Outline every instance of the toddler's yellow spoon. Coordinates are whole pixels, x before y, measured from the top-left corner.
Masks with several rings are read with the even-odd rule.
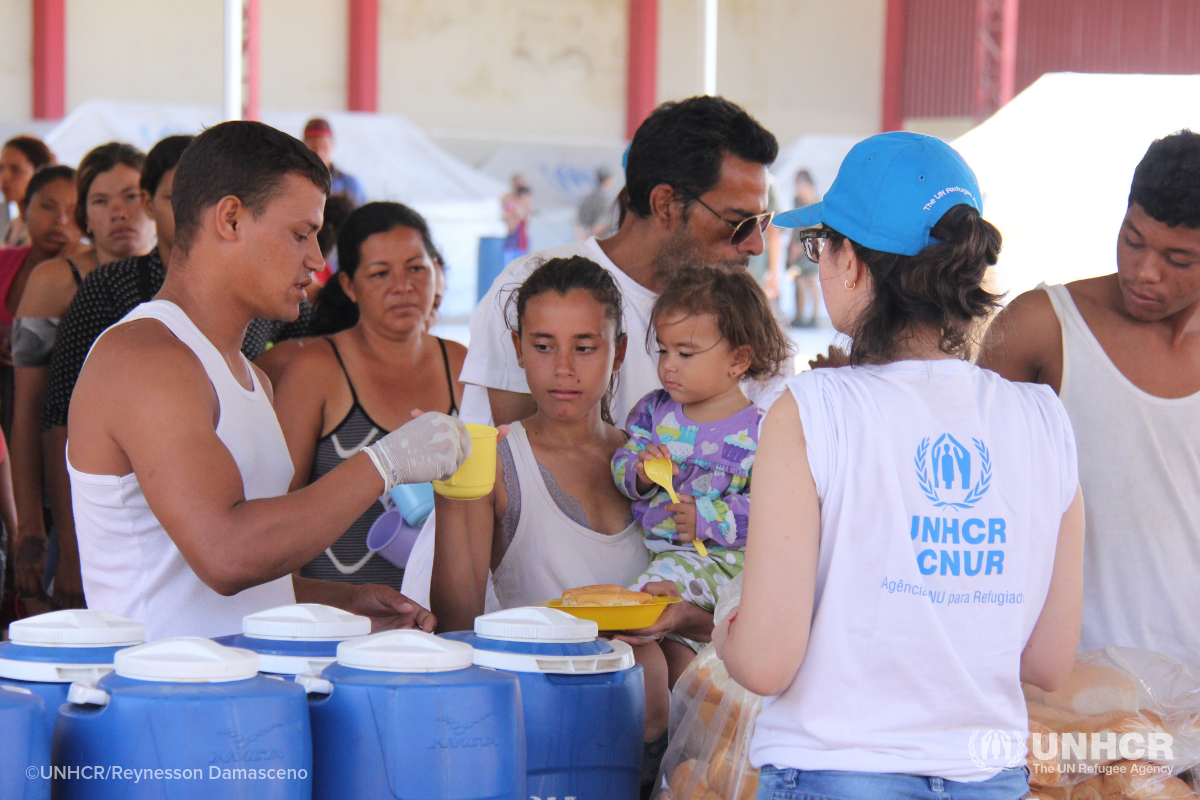
[[[648,460],[644,462],[644,469],[647,477],[656,484],[666,489],[674,504],[679,504],[680,500],[673,487],[673,471],[671,459],[661,457]],[[708,554],[705,545],[698,539],[694,539],[693,544],[698,554],[705,558]]]

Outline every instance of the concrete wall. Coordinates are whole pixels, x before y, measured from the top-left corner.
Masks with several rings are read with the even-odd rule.
[[[3,38],[3,43],[0,47],[0,122],[20,122],[28,119],[31,113],[31,4],[26,0],[0,0],[0,34]]]
[[[345,0],[260,0],[261,48],[260,102],[264,109],[339,110],[345,108],[347,88],[346,67],[348,14]]]
[[[617,139],[623,135],[625,64],[625,2],[609,0],[382,0],[380,26],[380,110],[404,114],[422,127],[453,133],[484,133]]]
[[[222,67],[223,49],[222,0],[67,0],[66,5],[66,101],[68,110],[91,97],[142,102],[218,105],[222,103]]]
[[[730,0],[720,0],[719,15],[717,92],[744,106],[786,143],[805,133],[871,135],[879,130],[882,84],[882,64],[885,0]],[[660,0],[659,99],[677,99],[700,93],[703,88],[703,0]]]
[[[626,4],[623,0],[380,0],[380,111],[402,113],[477,163],[500,141],[620,142],[624,131]],[[718,92],[744,105],[785,142],[810,132],[868,135],[879,128],[885,0],[720,0]],[[222,0],[67,0],[67,111],[88,97],[171,103],[220,105],[222,81]],[[344,108],[347,14],[345,0],[261,0],[262,106],[268,108],[315,110]],[[658,85],[660,99],[677,99],[702,92],[702,0],[660,0]],[[0,123],[26,121],[30,112],[30,0],[0,0],[0,31],[10,32],[0,50]]]

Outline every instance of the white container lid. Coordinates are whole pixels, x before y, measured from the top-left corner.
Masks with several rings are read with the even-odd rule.
[[[371,620],[330,606],[318,604],[304,603],[278,607],[243,617],[243,632],[247,637],[281,640],[335,641],[370,634]]]
[[[117,674],[127,678],[150,681],[206,683],[236,681],[255,677],[259,668],[258,655],[250,650],[223,646],[211,640],[197,637],[179,637],[159,641],[119,651],[114,658],[114,667]]]
[[[581,675],[619,672],[633,668],[636,664],[632,647],[624,642],[615,639],[609,642],[611,652],[588,655],[539,655],[494,651],[475,648],[474,653],[474,663],[478,666],[505,671],[548,674]]]
[[[592,641],[598,637],[598,626],[596,622],[579,618],[557,609],[545,607],[519,607],[500,611],[477,617],[474,623],[474,630],[477,635],[487,638],[501,640],[564,643],[579,643]]]
[[[474,654],[473,648],[465,643],[448,640],[418,630],[394,630],[342,642],[337,649],[337,660],[341,665],[361,669],[392,672],[438,672],[458,670],[472,666]]]
[[[146,625],[108,613],[86,609],[72,609],[46,613],[14,622],[9,625],[9,639],[16,644],[31,646],[72,647],[105,647],[137,645],[145,641]]]

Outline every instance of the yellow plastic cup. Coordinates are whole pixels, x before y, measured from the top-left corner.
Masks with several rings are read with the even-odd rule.
[[[468,423],[466,425],[471,438],[472,450],[471,454],[447,481],[432,481],[434,491],[444,497],[457,500],[475,500],[487,495],[493,490],[496,469],[498,429],[490,426]]]

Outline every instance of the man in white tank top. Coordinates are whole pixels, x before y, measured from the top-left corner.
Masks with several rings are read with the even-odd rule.
[[[1117,273],[1060,286],[1043,286],[1016,298],[991,326],[978,363],[1012,380],[1047,384],[1058,392],[1072,420],[1078,444],[1080,480],[1087,509],[1082,650],[1117,644],[1154,650],[1200,666],[1200,425],[1200,189],[1200,135],[1184,131],[1153,142],[1134,174],[1128,209],[1117,237]]]
[[[324,164],[300,141],[258,122],[228,122],[209,129],[196,138],[181,157],[174,180],[175,247],[163,290],[97,339],[80,374],[69,413],[67,454],[85,594],[90,607],[146,622],[148,639],[179,635],[214,636],[240,632],[243,615],[296,601],[332,604],[373,618],[376,627],[434,627],[433,616],[389,587],[346,585],[292,577],[292,573],[333,543],[366,508],[394,485],[449,477],[470,450],[464,425],[442,414],[424,413],[302,490],[286,494],[294,470],[273,408],[270,381],[239,352],[245,331],[252,318],[295,320],[312,274],[325,266],[316,241],[330,179]]]

